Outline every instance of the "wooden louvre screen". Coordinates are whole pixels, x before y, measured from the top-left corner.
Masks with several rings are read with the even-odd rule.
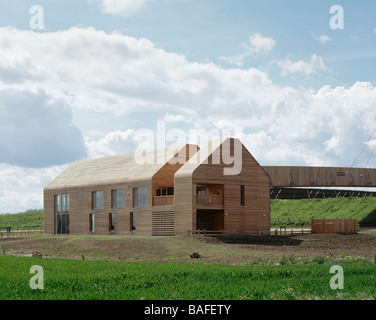
[[[175,235],[174,226],[174,211],[158,211],[152,213],[152,234],[156,236],[173,236]]]

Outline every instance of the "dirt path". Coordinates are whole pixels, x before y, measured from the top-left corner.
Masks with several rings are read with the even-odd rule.
[[[45,257],[62,257],[78,259],[104,259],[132,261],[150,261],[179,262],[192,261],[190,255],[196,251],[200,253],[200,261],[210,263],[247,263],[256,259],[267,259],[278,262],[282,257],[299,256],[303,257],[322,256],[334,256],[344,254],[364,257],[372,261],[375,254],[375,233],[370,232],[351,235],[329,234],[315,234],[276,236],[180,236],[173,237],[111,236],[36,236],[17,238],[0,238],[0,253],[24,255],[29,255],[38,251]]]

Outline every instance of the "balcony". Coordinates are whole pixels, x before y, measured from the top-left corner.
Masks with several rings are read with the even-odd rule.
[[[197,194],[196,197],[196,201],[197,207],[204,208],[221,208],[222,210],[224,203],[224,199],[223,195],[211,195],[201,194]]]
[[[165,206],[174,205],[174,195],[168,195],[166,196],[154,196],[153,199],[153,206]]]

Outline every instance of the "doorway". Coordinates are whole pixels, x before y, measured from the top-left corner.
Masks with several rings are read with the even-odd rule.
[[[224,228],[224,210],[218,210],[202,209],[198,209],[197,212],[197,229],[204,230],[223,230]]]
[[[69,214],[59,214],[55,217],[57,218],[56,225],[56,234],[69,234]]]

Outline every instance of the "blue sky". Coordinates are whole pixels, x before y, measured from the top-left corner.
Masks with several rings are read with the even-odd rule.
[[[36,1],[15,0],[0,3],[0,133],[3,138],[0,144],[0,212],[11,212],[42,207],[42,192],[44,187],[73,161],[93,157],[132,152],[138,147],[137,138],[143,130],[156,130],[158,121],[170,129],[181,130],[189,143],[189,130],[212,130],[221,134],[224,130],[241,131],[243,143],[262,165],[325,165],[350,166],[365,144],[363,151],[355,166],[376,167],[376,156],[372,153],[376,144],[376,136],[371,136],[376,128],[376,81],[374,73],[376,65],[376,3],[372,1],[350,1],[204,0],[100,0]],[[330,28],[330,20],[336,15],[329,12],[334,4],[343,7],[344,29]],[[29,13],[34,4],[43,9],[44,30],[31,28],[30,21],[36,13]],[[146,145],[154,146],[155,141],[148,141]]]
[[[67,1],[39,1],[38,4],[43,7],[45,15],[45,26],[48,31],[54,32],[76,26],[91,27],[108,32],[118,31],[122,34],[138,38],[145,37],[165,50],[185,55],[191,61],[212,61],[216,63],[220,56],[232,56],[242,52],[241,44],[246,42],[252,34],[259,33],[277,40],[275,49],[268,57],[257,55],[245,60],[243,67],[260,67],[269,72],[278,83],[288,84],[306,82],[315,89],[325,84],[340,85],[350,85],[357,81],[374,81],[371,64],[376,55],[375,32],[376,3],[372,1],[302,1],[291,0],[287,1],[269,0],[258,1],[246,0],[148,0],[139,11],[128,16],[121,12],[117,15],[113,14],[104,14],[100,6],[101,0],[71,0]],[[272,59],[280,59],[289,55],[298,59],[309,59],[313,51],[323,58],[331,72],[322,76],[316,75],[315,79],[295,79],[279,77],[278,68],[268,65]],[[30,30],[29,23],[31,16],[28,9],[36,2],[15,0],[11,2],[1,2],[0,7],[0,20],[2,26],[11,26],[24,30]],[[341,30],[332,30],[329,26],[329,20],[333,15],[329,13],[330,7],[338,4],[344,8],[345,28]],[[331,40],[323,45],[313,37],[328,36]]]

